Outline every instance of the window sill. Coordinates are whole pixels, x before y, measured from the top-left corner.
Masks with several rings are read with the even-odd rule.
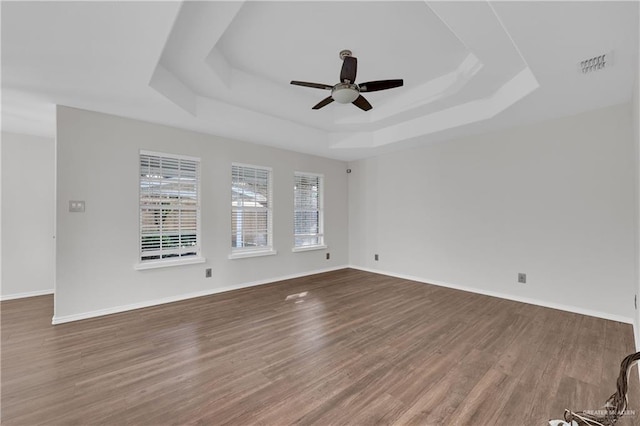
[[[319,250],[327,249],[328,247],[325,245],[316,245],[312,246],[308,246],[296,247],[292,248],[292,252],[301,252]]]
[[[204,263],[206,262],[206,258],[201,257],[197,256],[198,257],[191,257],[182,259],[160,260],[149,261],[141,262],[135,265],[133,269],[139,270],[143,270],[185,265]]]
[[[256,257],[275,255],[278,254],[276,250],[270,249],[272,250],[256,250],[242,251],[231,253],[228,257],[228,259],[238,259]]]

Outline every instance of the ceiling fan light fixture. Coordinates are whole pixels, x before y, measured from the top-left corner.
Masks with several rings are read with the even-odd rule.
[[[332,93],[331,95],[334,100],[339,103],[346,104],[351,103],[358,98],[359,94],[358,86],[354,84],[343,83],[337,85],[332,89]]]
[[[312,107],[313,110],[318,110],[330,104],[335,101],[342,104],[346,104],[351,103],[365,112],[372,109],[372,105],[360,94],[366,92],[372,92],[390,89],[403,86],[403,79],[368,81],[359,85],[355,83],[357,72],[357,58],[352,56],[350,51],[344,50],[340,52],[340,57],[343,61],[340,73],[340,82],[334,86],[331,86],[326,84],[292,80],[290,84],[306,87],[327,90],[331,90],[331,95],[322,100]]]

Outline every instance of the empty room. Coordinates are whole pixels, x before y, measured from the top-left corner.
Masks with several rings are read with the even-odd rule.
[[[415,1],[1,1],[0,310],[0,420],[3,425],[518,425],[585,426],[640,425],[640,270],[639,1],[612,1]]]

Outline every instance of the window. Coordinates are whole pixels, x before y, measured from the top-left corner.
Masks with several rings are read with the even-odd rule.
[[[274,254],[272,242],[272,170],[268,168],[239,164],[232,164],[232,197],[231,201],[232,209],[232,234],[231,238],[232,252],[230,258],[269,254]]]
[[[324,244],[323,225],[323,175],[303,173],[296,173],[294,185],[294,251],[302,249],[325,248]]]
[[[145,265],[167,266],[168,264],[185,263],[187,259],[192,260],[200,257],[200,176],[200,160],[196,158],[140,151],[140,179],[139,183],[140,207],[139,213],[140,227],[140,269],[144,269]]]

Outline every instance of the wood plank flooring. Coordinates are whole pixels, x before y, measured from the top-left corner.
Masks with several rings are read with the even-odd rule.
[[[477,425],[546,425],[549,418],[561,418],[564,409],[598,409],[614,391],[621,358],[634,351],[632,329],[630,325],[354,270],[347,269],[333,272],[57,326],[50,325],[53,307],[52,295],[1,303],[1,419],[3,425],[172,424],[222,425],[353,424]],[[631,375],[630,406],[638,415],[620,420],[619,425],[640,425],[640,389],[635,368]],[[306,292],[304,297],[286,297]]]

